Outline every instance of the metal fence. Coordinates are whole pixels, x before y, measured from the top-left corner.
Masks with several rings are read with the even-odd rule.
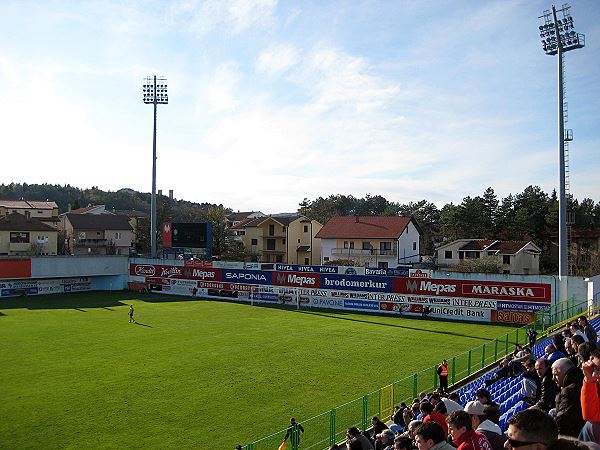
[[[291,429],[286,448],[293,450],[325,449],[344,440],[347,428],[355,426],[364,431],[370,426],[370,418],[376,415],[386,421],[392,414],[394,406],[404,402],[410,403],[422,391],[430,392],[438,387],[437,366],[431,366],[398,381],[301,422],[304,433],[295,427]],[[573,318],[583,314],[593,315],[599,312],[599,301],[587,302],[578,302],[571,300],[537,312],[532,323],[516,328],[501,336],[497,337],[482,345],[448,359],[449,368],[448,381],[450,386],[455,385],[493,364],[513,351],[514,345],[528,343],[527,329],[533,326],[540,337],[553,332]],[[246,445],[244,450],[276,450],[285,439],[287,428]]]

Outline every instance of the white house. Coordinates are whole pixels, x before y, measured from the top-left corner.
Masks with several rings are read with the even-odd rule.
[[[531,241],[506,241],[482,239],[460,239],[440,246],[436,249],[437,265],[441,268],[450,268],[458,264],[465,259],[479,259],[483,257],[492,257],[497,258],[503,274],[530,274],[535,275],[539,274],[539,262],[541,249]]]
[[[351,260],[354,264],[367,267],[390,268],[420,262],[420,228],[412,217],[386,216],[337,216],[330,219],[316,235],[315,237],[321,240],[321,264],[337,260]]]

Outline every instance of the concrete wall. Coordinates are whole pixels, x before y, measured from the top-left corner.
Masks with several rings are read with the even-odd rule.
[[[88,277],[114,275],[124,275],[128,274],[129,268],[128,264],[129,258],[126,256],[54,256],[50,257],[31,257],[31,278],[79,277]]]

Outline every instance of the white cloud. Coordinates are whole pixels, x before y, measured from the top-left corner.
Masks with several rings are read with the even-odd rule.
[[[258,58],[256,65],[256,70],[259,72],[271,77],[283,73],[299,62],[299,53],[296,48],[290,45],[283,44],[279,44],[270,47],[262,51]]]
[[[239,103],[236,97],[236,89],[239,82],[239,72],[235,64],[231,63],[220,65],[216,70],[206,89],[206,94],[200,97],[202,102],[203,97],[207,98],[210,105],[210,112],[221,112],[235,110]],[[200,104],[197,110],[203,110]]]
[[[261,28],[273,25],[275,20],[275,10],[277,6],[277,0],[209,0],[202,2],[195,0],[190,0],[172,5],[168,13],[168,22],[178,27],[182,26],[187,29],[202,36],[214,30],[220,30],[224,25],[232,33],[236,34],[251,28]]]
[[[300,75],[300,81],[312,92],[315,109],[323,111],[338,107],[348,107],[359,112],[367,112],[381,107],[399,94],[400,90],[397,83],[388,82],[376,75],[365,59],[332,48],[318,47],[308,56],[305,69]]]

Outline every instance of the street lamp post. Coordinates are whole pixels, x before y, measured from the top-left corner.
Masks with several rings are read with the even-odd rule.
[[[168,104],[168,100],[166,79],[161,77],[159,78],[155,75],[152,77],[146,77],[143,87],[143,99],[144,103],[154,105],[153,147],[152,170],[152,183],[151,206],[151,257],[155,259],[157,254],[156,231],[156,130],[157,104]]]
[[[567,104],[564,100],[564,71],[563,64],[564,52],[584,47],[585,43],[585,35],[574,32],[573,20],[569,12],[570,6],[565,4],[558,11],[553,4],[552,10],[545,10],[539,18],[543,20],[543,25],[539,26],[540,36],[544,50],[547,55],[558,55],[558,121],[559,165],[559,275],[561,279],[569,274],[568,259],[568,244],[566,198],[567,198],[566,167],[567,159],[565,148],[572,139],[572,130],[565,130],[564,126]],[[557,19],[557,13],[561,13],[563,18]]]

